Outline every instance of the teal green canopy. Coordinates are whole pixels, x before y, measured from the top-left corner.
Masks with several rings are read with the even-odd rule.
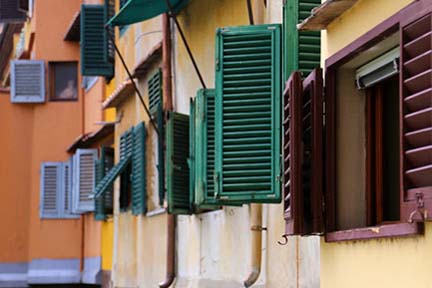
[[[164,0],[129,0],[122,8],[114,17],[109,20],[107,24],[114,26],[120,26],[127,25],[143,21],[152,18],[168,11],[169,10]],[[178,12],[187,4],[188,0],[169,0],[173,8],[176,13]]]

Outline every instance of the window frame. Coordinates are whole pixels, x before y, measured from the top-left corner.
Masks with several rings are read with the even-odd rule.
[[[415,21],[432,12],[432,7],[427,6],[427,1],[416,1],[401,10],[385,20],[325,60],[325,85],[326,103],[325,124],[326,122],[325,151],[327,157],[325,165],[326,185],[326,194],[325,198],[326,208],[326,234],[325,238],[326,242],[330,242],[350,240],[359,240],[388,237],[398,237],[422,234],[424,230],[424,224],[420,222],[408,223],[403,221],[404,198],[404,192],[401,188],[400,195],[400,203],[401,211],[400,222],[353,229],[336,230],[336,199],[337,195],[336,182],[337,177],[336,166],[336,153],[337,149],[336,140],[336,113],[337,109],[336,100],[337,90],[336,92],[337,83],[336,74],[339,67],[361,53],[377,44],[387,37],[394,33],[400,33],[403,25]],[[400,161],[403,162],[403,148],[401,144],[400,151]],[[402,83],[400,83],[399,93],[401,93]],[[402,122],[402,110],[399,117]],[[402,44],[401,38],[398,45]],[[400,138],[402,142],[402,134]],[[401,102],[401,95],[399,99]]]
[[[50,61],[48,64],[49,77],[48,86],[48,91],[49,93],[48,98],[50,102],[77,102],[79,99],[79,93],[78,72],[78,62],[76,61]],[[76,85],[77,97],[75,98],[71,98],[63,99],[57,98],[55,94],[56,83],[55,74],[56,66],[63,64],[75,64],[76,72]]]

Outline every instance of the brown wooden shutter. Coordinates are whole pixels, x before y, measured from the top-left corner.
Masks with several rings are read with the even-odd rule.
[[[301,83],[301,72],[294,72],[288,80],[284,96],[284,167],[284,188],[286,231],[286,235],[295,235],[318,234],[324,231],[322,206],[323,208],[323,92],[322,69],[316,69]]]
[[[401,23],[402,54],[401,59],[401,100],[401,131],[402,135],[401,152],[401,220],[406,220],[410,218],[410,214],[418,208],[432,211],[432,46],[432,13],[418,18],[410,23],[405,24]],[[415,220],[421,220],[420,214],[412,214]],[[432,213],[428,213],[427,218],[432,219]]]
[[[302,185],[301,176],[301,123],[302,119],[301,98],[302,89],[301,74],[299,71],[295,71],[291,75],[287,82],[283,97],[284,112],[283,113],[283,148],[284,170],[283,190],[284,200],[284,216],[286,223],[286,234],[290,235],[301,234],[303,230],[303,223],[302,219],[303,213]]]

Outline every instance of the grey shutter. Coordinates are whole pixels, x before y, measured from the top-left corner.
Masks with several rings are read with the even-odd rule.
[[[61,181],[60,182],[61,189],[60,200],[61,207],[60,212],[60,216],[63,218],[79,218],[79,215],[73,214],[72,211],[72,168],[72,159],[69,161],[61,164],[60,177]]]
[[[73,213],[82,213],[94,211],[94,200],[89,197],[93,194],[95,173],[94,172],[94,163],[97,158],[97,149],[78,149],[74,157],[74,172],[73,190],[74,188],[73,197],[74,198],[73,205]]]
[[[11,62],[11,103],[43,103],[45,100],[45,69],[43,60],[15,60]]]
[[[23,13],[25,12],[19,10],[19,2],[23,2],[22,1],[16,0],[0,0],[0,23],[22,23],[26,21],[26,13]]]
[[[59,185],[60,181],[60,163],[52,162],[46,162],[42,163],[40,172],[41,178],[40,186],[41,184],[40,193],[40,218],[58,218],[59,214],[59,198],[61,186]]]

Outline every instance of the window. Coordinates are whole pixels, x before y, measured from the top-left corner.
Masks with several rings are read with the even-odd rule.
[[[79,215],[72,214],[72,171],[71,167],[72,161],[66,162],[45,162],[41,164],[40,195],[40,218],[45,219],[75,218],[79,218]]]
[[[50,78],[50,101],[77,101],[78,99],[77,66],[77,62],[49,62]]]
[[[307,229],[309,223],[318,223],[324,206],[326,213],[326,241],[334,241],[410,235],[421,231],[422,226],[410,222],[430,219],[426,211],[431,208],[432,188],[431,136],[430,97],[432,68],[429,59],[432,49],[430,45],[432,26],[432,8],[427,1],[416,1],[326,60],[325,136],[326,140],[324,158],[326,194],[324,203],[318,199],[321,191],[307,188],[319,187],[322,180],[312,171],[315,161],[311,161],[312,172],[305,173],[305,169],[310,169],[307,159],[314,156],[317,147],[312,146],[312,155],[308,151],[308,132],[316,136],[311,145],[317,145],[318,130],[323,128],[322,124],[310,129],[304,129],[309,117],[309,106],[314,106],[313,101],[304,106],[304,91],[310,89],[310,76],[301,83],[300,73],[291,76],[284,94],[289,99],[284,104],[285,113],[284,130],[284,151],[287,147],[289,153],[284,153],[285,175],[290,175],[285,180],[285,217],[287,221],[287,234],[303,234],[320,233],[315,229]],[[310,113],[313,123],[322,116],[323,110],[316,109]],[[388,56],[395,47],[399,47],[396,59],[389,60]],[[366,228],[375,225],[379,225],[379,229]],[[319,84],[312,91],[320,91]]]
[[[99,150],[99,159],[95,160],[95,188],[99,184],[107,173],[113,168],[114,164],[114,148],[102,146]],[[105,193],[99,197],[95,198],[95,220],[105,220],[108,215],[113,215],[113,198],[114,188],[112,184],[111,184]]]

